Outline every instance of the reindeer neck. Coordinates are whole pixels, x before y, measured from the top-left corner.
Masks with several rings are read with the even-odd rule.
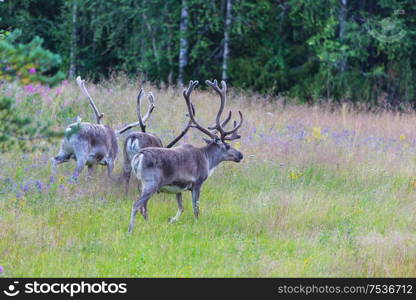
[[[219,150],[214,144],[210,144],[201,148],[208,160],[209,164],[209,170],[211,170],[218,166],[219,163],[221,163],[221,156],[219,152]]]

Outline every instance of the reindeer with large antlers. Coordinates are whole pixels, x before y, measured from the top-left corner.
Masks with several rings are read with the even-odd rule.
[[[193,126],[209,137],[206,141],[207,145],[203,147],[196,147],[188,144],[168,149],[151,147],[139,151],[132,159],[132,168],[135,175],[142,183],[142,193],[132,207],[129,233],[133,229],[137,212],[140,211],[146,221],[148,217],[147,210],[147,203],[151,196],[158,192],[175,193],[177,198],[178,210],[175,216],[169,220],[173,222],[178,220],[183,211],[181,192],[188,190],[192,192],[192,202],[195,219],[199,217],[199,196],[202,185],[222,161],[229,161],[240,162],[243,158],[243,154],[226,142],[240,138],[237,132],[243,122],[243,115],[239,112],[240,120],[238,124],[234,121],[234,128],[228,131],[223,128],[231,118],[231,111],[225,121],[221,122],[221,116],[226,103],[226,84],[223,80],[220,88],[216,82],[205,81],[220,95],[220,108],[217,114],[214,127],[205,128],[196,121],[190,96],[198,81],[191,81],[188,88],[182,92],[188,109],[188,115]]]
[[[107,172],[110,180],[118,150],[117,138],[114,130],[108,126],[99,124],[104,115],[100,113],[92,98],[85,87],[85,81],[78,76],[76,80],[80,88],[87,97],[96,117],[96,124],[78,121],[68,126],[65,131],[64,137],[62,141],[59,154],[51,159],[52,163],[53,171],[55,171],[57,165],[68,161],[72,158],[76,160],[76,167],[74,171],[72,179],[76,180],[87,164],[90,176],[94,165],[98,164],[107,166]]]
[[[131,163],[133,156],[139,152],[142,149],[149,147],[163,147],[161,139],[153,134],[146,132],[146,122],[149,118],[155,107],[153,94],[149,93],[148,99],[149,103],[148,110],[143,118],[141,114],[141,100],[144,94],[143,89],[141,89],[137,97],[137,109],[138,121],[128,125],[118,131],[121,134],[134,127],[140,125],[141,131],[133,132],[129,133],[124,142],[123,154],[124,156],[123,171],[121,179],[125,184],[125,194],[128,195],[129,183],[132,170]],[[171,142],[165,148],[170,148],[175,144],[186,134],[192,124],[189,121],[184,130]]]

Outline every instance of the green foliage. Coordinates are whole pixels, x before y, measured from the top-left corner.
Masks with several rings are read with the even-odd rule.
[[[22,34],[20,30],[16,30],[6,35],[4,39],[0,40],[0,60],[1,64],[0,73],[0,81],[11,81],[18,80],[21,84],[26,85],[30,83],[38,83],[52,85],[59,83],[64,77],[63,73],[57,69],[61,62],[60,56],[42,48],[42,38],[36,37],[30,42],[26,44],[22,44],[17,42],[18,37]]]
[[[23,111],[22,105],[18,105],[14,99],[2,96],[0,98],[0,152],[6,152],[16,147],[24,151],[32,151],[36,149],[44,149],[51,140],[52,138],[61,136],[63,135],[50,129],[51,125],[52,125],[50,121],[38,120],[34,121],[32,117],[28,117],[27,111]]]
[[[415,62],[415,24],[413,18],[415,11],[413,0],[390,0],[374,1],[348,0],[344,11],[339,0],[299,0],[277,1],[267,0],[255,1],[242,0],[233,2],[230,41],[229,78],[233,86],[264,92],[287,95],[300,101],[311,103],[322,100],[364,102],[369,104],[395,108],[405,105],[415,105]],[[4,19],[0,25],[5,30],[20,28],[23,32],[21,40],[28,42],[36,35],[44,37],[46,49],[62,54],[64,69],[69,70],[71,45],[76,44],[74,65],[80,75],[88,75],[96,79],[109,75],[114,71],[121,71],[133,76],[140,74],[146,79],[159,83],[174,83],[178,75],[179,25],[182,1],[116,0],[105,1],[89,0],[64,1],[24,0],[0,4],[0,12]],[[199,0],[188,0],[189,12],[189,28],[186,36],[189,46],[188,64],[185,69],[185,79],[196,79],[219,78],[221,74],[226,7],[224,0],[205,1]],[[78,5],[74,32],[74,2]]]
[[[36,37],[28,44],[20,43],[17,40],[22,33],[19,29],[12,32],[4,31],[1,32],[0,45],[0,85],[0,90],[4,91],[6,88],[5,82],[17,82],[22,85],[37,84],[44,84],[53,85],[61,82],[64,77],[63,73],[58,70],[61,61],[60,56],[42,48],[42,38]],[[48,121],[35,120],[33,117],[33,112],[36,108],[33,105],[30,110],[24,108],[29,104],[34,105],[37,99],[25,99],[26,102],[18,104],[12,97],[0,96],[0,152],[5,152],[17,147],[24,151],[30,151],[36,149],[45,149],[47,143],[53,138],[63,134],[50,130],[52,123]],[[29,118],[29,111],[32,113]]]

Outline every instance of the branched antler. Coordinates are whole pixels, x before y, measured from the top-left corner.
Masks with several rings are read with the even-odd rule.
[[[153,111],[155,107],[154,102],[154,97],[152,93],[150,91],[148,97],[149,105],[148,110],[145,116],[142,119],[141,110],[141,100],[143,93],[143,89],[141,89],[139,94],[137,98],[137,111],[139,122],[142,132],[146,132],[146,126],[145,124],[148,119]]]
[[[231,119],[232,115],[232,112],[230,111],[226,119],[221,123],[221,127],[223,127],[224,128],[228,123]],[[215,133],[217,132],[216,128],[216,124],[212,125],[207,128],[211,130]]]
[[[166,148],[170,148],[174,146],[188,131],[190,127],[191,128],[193,123],[191,118],[190,117],[186,126],[179,135],[166,146]],[[193,104],[191,103],[192,113],[194,117],[195,115],[195,109]],[[189,113],[185,115],[188,117],[189,117]]]
[[[225,81],[221,81],[221,89],[218,85],[217,81],[212,82],[208,80],[205,82],[212,87],[220,96],[221,101],[219,110],[217,114],[216,119],[215,125],[211,126],[207,129],[202,126],[195,120],[193,110],[193,105],[190,96],[194,88],[198,83],[198,81],[190,81],[188,88],[183,91],[183,95],[185,99],[188,109],[189,116],[192,123],[190,126],[196,128],[207,135],[213,139],[218,138],[216,134],[219,133],[221,141],[229,141],[234,140],[240,138],[237,132],[241,126],[243,122],[243,116],[240,110],[239,113],[240,117],[240,121],[238,124],[235,120],[233,129],[228,131],[223,128],[228,124],[232,116],[232,112],[230,111],[226,119],[222,122],[220,121],[222,113],[225,107],[226,103],[226,91],[227,87]]]
[[[85,80],[82,80],[80,76],[79,75],[76,79],[76,82],[83,92],[87,97],[96,117],[97,124],[101,124],[100,123],[101,118],[103,118],[104,114],[99,112],[98,109],[89,93],[88,92],[85,86]]]
[[[142,118],[141,111],[141,100],[144,94],[143,88],[142,90],[141,88],[137,97],[137,105],[136,109],[139,121],[130,124],[119,130],[118,131],[119,135],[130,129],[137,126],[140,126],[142,132],[146,132],[146,122],[149,118],[155,107],[154,95],[150,91],[148,97],[149,105],[148,110],[145,116],[143,117]]]
[[[183,94],[188,109],[188,113],[190,118],[192,122],[192,126],[196,128],[207,135],[213,139],[215,139],[216,135],[203,127],[195,120],[193,112],[193,106],[190,97],[191,94],[196,85],[198,85],[199,81],[190,81],[189,85],[187,89],[184,89]]]
[[[227,87],[225,81],[221,81],[221,89],[218,85],[217,80],[212,81],[206,80],[206,84],[210,86],[219,94],[220,98],[220,107],[216,117],[216,124],[208,129],[219,131],[221,140],[235,140],[241,137],[237,134],[237,131],[241,126],[243,122],[243,116],[241,112],[242,111],[238,111],[240,117],[240,121],[237,125],[237,122],[234,122],[234,128],[228,131],[224,130],[224,126],[230,121],[232,114],[230,110],[228,117],[221,123],[220,120],[222,113],[226,104],[226,93]]]

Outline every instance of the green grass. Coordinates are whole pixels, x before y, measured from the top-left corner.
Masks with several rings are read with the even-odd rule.
[[[368,178],[365,184],[348,180],[348,174],[340,174],[328,168],[311,165],[300,179],[289,179],[288,171],[277,166],[263,165],[250,167],[250,177],[245,177],[238,165],[225,165],[204,185],[201,197],[201,217],[197,222],[193,218],[189,195],[185,196],[185,212],[177,224],[168,224],[167,219],[176,213],[176,201],[173,195],[158,194],[149,201],[150,220],[146,223],[139,214],[133,235],[126,234],[134,191],[125,200],[119,187],[109,187],[97,192],[76,193],[80,186],[73,186],[67,195],[54,190],[41,197],[31,196],[17,202],[15,198],[2,201],[0,225],[2,229],[0,244],[1,263],[9,276],[85,276],[124,277],[265,276],[411,276],[415,274],[414,252],[401,250],[415,242],[409,225],[414,223],[414,215],[405,212],[414,203],[405,183],[398,185],[380,198],[374,198],[380,186],[388,184],[392,178]],[[389,236],[395,232],[409,232],[409,237],[399,239],[400,244],[387,246],[389,240],[367,245],[364,241],[377,233]],[[103,186],[100,179],[92,183]]]
[[[278,106],[256,107],[243,97],[235,95],[229,100],[232,110],[241,109],[245,114],[246,122],[242,131],[241,151],[246,155],[242,163],[223,163],[203,186],[200,201],[200,220],[194,221],[189,192],[184,194],[185,211],[178,223],[168,225],[168,218],[175,215],[177,208],[175,195],[157,194],[149,200],[149,221],[145,222],[139,213],[132,235],[127,233],[131,207],[137,196],[136,183],[131,184],[129,196],[125,197],[121,185],[107,183],[104,170],[100,167],[91,181],[82,176],[78,185],[68,185],[68,176],[73,170],[75,162],[59,165],[56,180],[49,189],[40,193],[35,187],[17,197],[17,193],[28,179],[48,182],[50,174],[48,158],[57,154],[58,145],[53,145],[47,153],[36,152],[31,154],[9,153],[0,156],[0,264],[6,277],[268,277],[325,277],[416,276],[416,220],[415,161],[411,144],[414,116],[402,119],[388,114],[382,116],[328,113],[311,108],[295,107],[279,112]],[[325,127],[340,131],[346,128],[361,132],[354,137],[359,141],[360,136],[376,136],[397,139],[402,132],[406,133],[406,152],[380,151],[361,145],[337,146],[329,138],[301,141],[285,133],[286,125],[300,122],[308,128]],[[110,86],[115,91],[110,100],[105,82],[92,93],[99,106],[116,129],[126,122],[133,121],[136,90],[131,84],[122,89],[119,85]],[[166,134],[184,125],[184,105],[179,93],[171,89],[156,92],[157,109],[148,130],[160,135],[166,144]],[[58,113],[64,100],[73,101],[74,115],[80,114],[88,121],[87,114],[77,98],[80,94],[74,85],[70,85],[51,105],[44,105],[45,117],[61,122]],[[213,113],[212,94],[196,92],[195,101],[199,116],[207,125]],[[199,133],[193,132],[187,142],[202,144]],[[274,132],[268,131],[273,126],[280,138],[264,139],[261,134],[273,136]],[[122,157],[120,153],[114,173],[120,174]],[[111,109],[118,101],[123,101],[116,111]],[[173,100],[182,105],[170,106]],[[341,119],[347,124],[340,127]]]

